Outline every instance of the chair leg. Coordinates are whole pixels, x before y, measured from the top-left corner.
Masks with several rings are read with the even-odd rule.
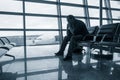
[[[15,56],[9,54],[5,54],[5,56],[13,57],[13,60],[15,60]]]
[[[1,64],[0,66],[0,74],[2,74],[3,73]]]

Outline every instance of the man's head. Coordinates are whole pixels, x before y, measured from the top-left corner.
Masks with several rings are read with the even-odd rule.
[[[73,15],[69,15],[67,16],[67,20],[69,23],[73,23],[75,21],[75,17]]]

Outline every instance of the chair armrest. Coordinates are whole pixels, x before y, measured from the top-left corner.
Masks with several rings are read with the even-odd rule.
[[[0,48],[0,57],[1,57],[6,54],[8,50],[4,49],[5,48]]]
[[[1,46],[0,48],[2,49],[9,50],[9,48],[4,46]]]
[[[101,41],[99,42],[103,42],[107,40],[105,39],[109,40],[107,39],[112,39],[108,41],[109,43],[109,41],[113,42],[117,42],[119,37],[118,35],[106,34],[105,33],[102,37]]]
[[[11,42],[10,44],[13,46],[16,46],[16,43]]]
[[[83,37],[83,41],[94,41],[94,40],[97,35],[89,34],[88,34]]]

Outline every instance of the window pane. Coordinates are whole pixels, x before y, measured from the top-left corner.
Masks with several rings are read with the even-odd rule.
[[[102,14],[103,14],[103,18],[107,18],[106,11],[107,10],[101,10],[103,11]]]
[[[120,17],[120,11],[113,11],[112,9],[112,17],[115,18],[119,19]]]
[[[89,13],[90,17],[95,17],[99,18],[99,9],[93,9],[89,8]],[[106,14],[106,10],[103,10],[102,12],[103,16],[102,14],[103,18],[107,18]]]
[[[99,20],[92,20],[94,19],[90,20],[91,27],[94,26],[100,25],[99,24]]]
[[[6,37],[12,42],[16,43],[16,46],[23,46],[24,42],[23,41],[23,32],[21,31],[0,31],[0,35],[1,33],[0,37]]]
[[[67,6],[61,6],[62,15],[67,15],[71,14],[75,16],[84,16],[84,9],[79,7],[75,7]]]
[[[84,0],[60,0],[61,2],[72,3],[78,4],[82,4],[82,1]]]
[[[102,24],[103,22],[103,25],[108,24],[107,20],[103,20]]]
[[[58,29],[58,23],[57,18],[41,17],[26,17],[26,28],[33,29]]]
[[[22,27],[23,25],[23,20],[22,22],[23,18],[22,16],[6,15],[0,15],[0,28],[18,28],[16,29],[20,28],[19,29],[24,27]]]
[[[113,20],[113,23],[120,23],[120,21]]]
[[[22,1],[12,0],[1,0],[0,3],[0,11],[5,11],[18,12],[22,12]]]
[[[86,0],[88,1],[88,5],[100,6],[99,5],[99,0]]]
[[[65,31],[63,31],[63,37],[67,35],[67,32]]]
[[[98,25],[99,27],[100,23],[99,22],[101,21],[92,19],[90,20],[91,28],[93,26],[97,26]],[[108,24],[107,21],[108,20],[103,20],[102,23],[102,25],[107,24]]]
[[[24,73],[25,68],[24,70],[25,66],[24,68],[24,53],[23,42],[24,44],[23,37],[23,32],[21,31],[0,31],[0,37],[7,37],[8,38],[10,42],[15,43],[16,43],[16,46],[9,50],[7,53],[8,54],[15,56],[15,60],[14,61],[10,61],[13,59],[11,57],[3,56],[0,60],[0,62],[4,62],[4,64],[7,60],[8,61],[7,64],[3,65],[1,63],[0,67],[1,66],[3,71],[3,75],[8,74],[6,76],[6,77],[5,77],[0,77],[1,80],[5,80],[5,78],[7,79],[8,80],[12,79],[12,80],[16,79],[14,80],[25,80],[24,77],[26,76],[19,76],[20,75],[24,75],[25,71]],[[10,79],[6,78],[7,76],[8,77],[8,75],[12,77],[9,77]],[[17,75],[18,77],[14,77]]]
[[[29,13],[33,13],[46,14],[57,14],[56,5],[47,4],[39,3],[32,3],[26,2],[26,12]]]
[[[67,23],[68,23],[66,18],[62,18],[62,28],[65,29],[67,28]]]
[[[118,1],[110,0],[111,8],[120,8],[120,1]]]
[[[99,17],[99,9],[93,9],[89,8],[89,16],[92,17]]]

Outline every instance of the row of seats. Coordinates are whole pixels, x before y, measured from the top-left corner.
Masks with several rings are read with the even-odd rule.
[[[11,57],[13,57],[14,60],[15,58],[15,56],[8,54],[6,53],[15,46],[17,45],[15,43],[11,43],[7,37],[0,37],[0,57],[4,56],[3,55]]]
[[[104,50],[106,50],[110,52],[111,53],[117,52],[120,53],[120,23],[115,23],[111,24],[108,24],[100,26],[99,29],[96,30],[95,28],[94,31],[95,29],[95,33],[91,34],[85,36],[81,42],[79,44],[80,46],[84,46],[88,47],[89,51],[89,53],[88,53],[90,56],[91,58],[91,49],[99,49],[100,51],[98,52],[99,58],[104,58],[104,56],[102,52]],[[111,60],[113,57],[112,55]]]

